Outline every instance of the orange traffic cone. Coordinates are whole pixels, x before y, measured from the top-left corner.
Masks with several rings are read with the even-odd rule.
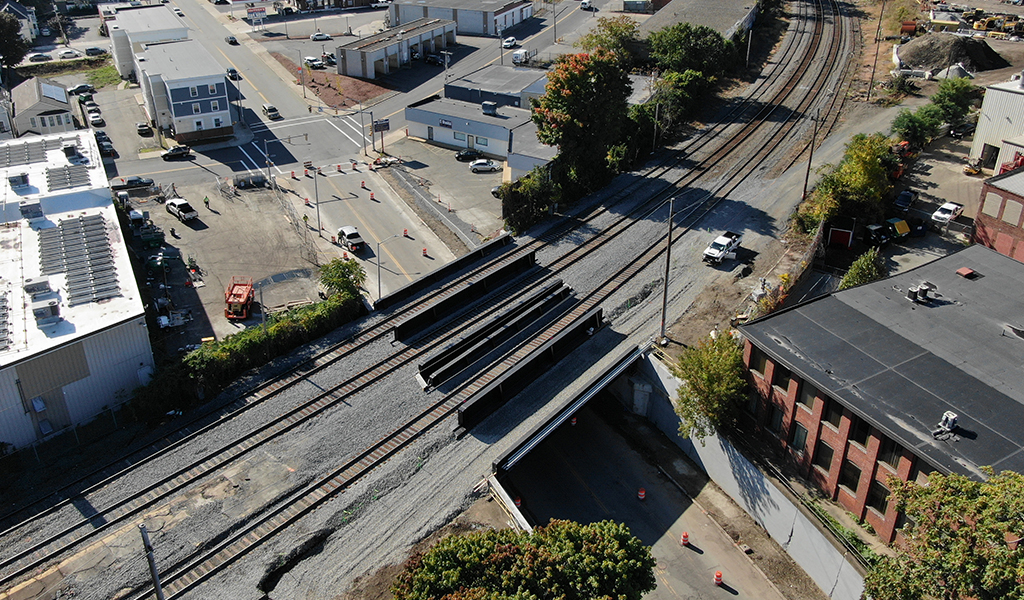
[[[681,536],[680,542],[682,546],[687,546],[689,545],[688,532],[684,531]]]
[[[639,500],[645,500],[646,494],[645,490],[643,487],[639,488],[638,493],[637,495]]]
[[[517,496],[514,500],[514,503],[517,508],[521,507],[521,498]]]
[[[716,571],[714,577],[714,585],[719,586],[721,586],[723,582],[723,575],[721,571]]]

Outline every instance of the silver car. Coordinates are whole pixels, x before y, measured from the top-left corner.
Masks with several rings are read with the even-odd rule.
[[[480,159],[472,162],[469,166],[470,170],[474,173],[485,172],[494,172],[502,169],[501,165],[488,159]]]

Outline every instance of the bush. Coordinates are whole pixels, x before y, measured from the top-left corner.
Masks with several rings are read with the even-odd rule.
[[[844,290],[859,285],[865,284],[882,278],[887,275],[884,259],[880,254],[878,248],[871,248],[855,260],[840,283],[839,289]]]

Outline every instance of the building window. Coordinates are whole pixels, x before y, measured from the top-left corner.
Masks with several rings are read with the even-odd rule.
[[[756,347],[751,347],[750,366],[750,370],[758,374],[763,378],[766,370],[767,358],[766,354]]]
[[[47,117],[49,124],[49,128],[53,128],[58,124],[55,120],[53,116],[49,116]]]
[[[30,125],[32,128],[36,128],[36,119],[33,117],[31,117],[30,120]]]
[[[769,413],[767,426],[770,431],[775,434],[779,434],[781,430],[784,413],[782,409],[773,402],[769,404]]]
[[[805,452],[806,442],[808,431],[805,426],[799,423],[794,423],[792,431],[792,438],[790,444],[790,448],[801,455]]]
[[[912,481],[921,486],[927,486],[929,483],[929,475],[934,472],[934,469],[919,459],[915,463],[908,478],[908,481]]]
[[[801,386],[799,394],[797,399],[798,403],[813,411],[815,397],[817,396],[818,390],[808,382],[804,381]]]
[[[198,131],[202,131],[204,127],[203,126],[203,121],[201,120],[196,120],[195,123],[195,130]]]
[[[64,123],[67,124],[71,124],[72,121],[70,113],[65,113],[64,116]]]
[[[880,482],[876,480],[871,483],[866,502],[868,506],[884,515],[888,506],[888,498],[890,491]]]
[[[885,438],[882,443],[878,456],[878,460],[894,468],[898,466],[902,451],[901,447],[895,442],[887,438]]]
[[[211,104],[211,111],[214,112],[219,111],[219,102],[217,101],[212,101]]]
[[[848,489],[853,493],[856,494],[859,484],[861,473],[861,469],[848,460],[845,460],[843,464],[839,477],[839,484]]]
[[[834,453],[834,451],[829,445],[824,442],[819,440],[816,446],[815,452],[812,463],[815,466],[820,468],[826,472],[830,470]]]
[[[866,448],[870,430],[868,423],[860,417],[854,416],[849,438],[852,441]]]
[[[454,139],[460,141],[466,141],[466,133],[454,132],[453,135]]]
[[[201,108],[201,104],[197,103],[193,103],[192,106],[193,114],[199,114],[202,112]]]
[[[757,414],[759,402],[760,399],[757,393],[751,391],[748,395],[747,401],[744,405],[744,410],[752,416],[756,416]]]
[[[487,138],[480,137],[476,137],[476,144],[480,146],[487,146],[488,142]]]
[[[198,97],[199,93],[197,87],[190,87],[190,96],[194,98],[194,97]]]
[[[217,128],[221,127],[222,123],[222,119],[220,118],[214,118],[214,127]]]
[[[216,95],[217,93],[217,88],[215,84],[210,84],[208,88],[209,94],[212,95]]]
[[[834,427],[838,428],[840,424],[843,411],[842,406],[834,400],[828,399],[826,402],[825,408],[823,416],[823,420]]]
[[[776,365],[773,376],[773,385],[784,393],[786,393],[792,378],[792,374],[789,369],[781,365]]]

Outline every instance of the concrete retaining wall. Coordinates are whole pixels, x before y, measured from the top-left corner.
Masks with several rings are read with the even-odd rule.
[[[807,516],[752,463],[724,439],[714,436],[705,439],[703,445],[678,436],[679,417],[675,414],[670,400],[681,383],[659,361],[649,355],[637,363],[650,386],[650,392],[645,401],[638,401],[634,392],[619,397],[633,398],[631,409],[645,416],[667,435],[720,487],[728,494],[770,534],[811,577],[828,596],[840,600],[859,600],[863,587],[863,578]]]

